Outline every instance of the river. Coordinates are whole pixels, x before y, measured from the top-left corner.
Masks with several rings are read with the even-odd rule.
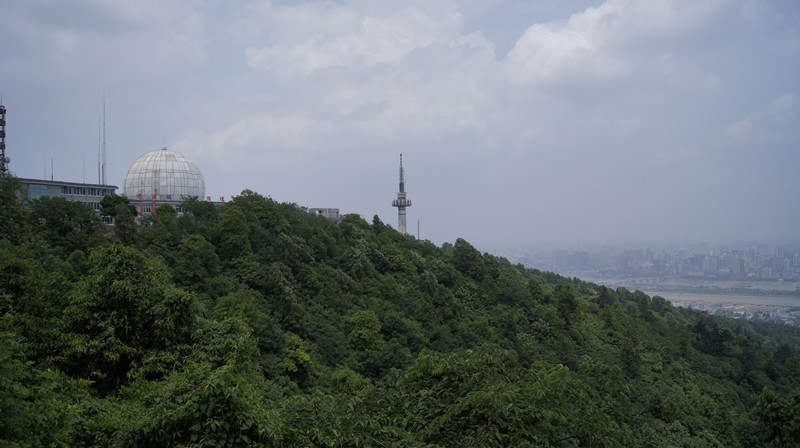
[[[660,296],[671,301],[681,301],[688,302],[693,301],[716,302],[757,305],[777,306],[800,307],[800,297],[783,296],[751,295],[717,294],[699,293],[689,293],[667,292],[643,290],[648,296]]]
[[[621,286],[633,291],[640,289],[651,297],[657,295],[673,301],[695,302],[695,301],[774,306],[800,307],[800,297],[794,296],[751,294],[743,294],[691,292],[659,291],[659,285],[663,285],[666,290],[681,286],[692,287],[742,288],[757,291],[793,291],[800,287],[800,283],[794,281],[780,282],[750,281],[730,281],[698,280],[675,278],[665,279],[621,278],[573,275],[583,280],[616,288]]]

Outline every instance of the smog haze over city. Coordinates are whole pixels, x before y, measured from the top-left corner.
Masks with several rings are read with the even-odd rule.
[[[408,231],[439,244],[462,237],[479,247],[531,243],[584,244],[637,241],[797,241],[800,236],[800,3],[794,0],[422,1],[42,1],[4,2],[0,19],[0,95],[8,110],[6,132],[11,172],[20,177],[96,182],[99,139],[105,97],[108,183],[120,186],[126,170],[139,156],[164,145],[193,159],[205,176],[207,194],[215,200],[249,189],[277,200],[312,207],[332,207],[397,226],[397,210],[390,205],[397,192],[399,156],[403,152],[408,197],[415,202],[408,210]]]

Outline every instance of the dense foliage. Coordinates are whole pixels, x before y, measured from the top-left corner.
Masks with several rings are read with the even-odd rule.
[[[20,204],[13,192],[20,188],[10,177],[0,185],[0,407],[0,443],[4,446],[186,446],[647,446],[795,446],[800,440],[800,358],[800,333],[794,328],[724,319],[672,306],[664,299],[622,289],[616,290],[532,269],[480,252],[462,238],[439,247],[398,233],[375,217],[369,222],[350,214],[337,223],[246,190],[223,207],[188,199],[180,216],[168,205],[138,219],[123,197],[106,201],[104,208],[118,221],[114,228],[103,227],[95,214],[79,204],[52,198]]]

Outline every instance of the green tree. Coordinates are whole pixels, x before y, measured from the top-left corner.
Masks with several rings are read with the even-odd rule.
[[[138,382],[125,390],[123,395],[131,397],[131,404],[120,412],[118,419],[123,423],[113,438],[114,446],[127,447],[182,446],[189,447],[224,447],[260,446],[269,440],[265,419],[264,407],[251,386],[238,372],[234,365],[228,364],[214,369],[204,364],[188,364],[184,370],[169,375],[163,382]]]
[[[173,270],[173,278],[178,285],[200,293],[207,291],[210,281],[221,274],[221,265],[220,260],[215,251],[215,247],[201,235],[194,234],[182,238],[180,243]]]
[[[760,423],[766,442],[772,446],[783,447],[793,447],[800,446],[800,389],[786,396],[780,397],[766,388],[757,398],[757,402],[754,412]]]
[[[567,325],[570,325],[571,321],[577,312],[578,310],[579,302],[574,290],[570,284],[565,285],[557,285],[555,289],[556,306],[561,316]]]
[[[285,343],[283,333],[269,314],[268,307],[262,295],[256,291],[244,288],[218,298],[211,316],[218,320],[238,316],[246,322],[252,330],[253,335],[257,341],[262,354],[269,353],[279,354]]]
[[[193,336],[193,344],[188,358],[195,362],[208,365],[212,368],[217,368],[225,365],[232,364],[237,366],[237,371],[249,374],[253,377],[259,375],[252,375],[257,368],[259,352],[257,341],[253,338],[253,331],[241,314],[223,317],[218,320],[203,321]],[[156,353],[153,359],[159,363],[158,356],[165,355],[169,358],[173,354],[166,352]],[[181,367],[180,363],[173,367]],[[179,355],[185,355],[182,351]]]
[[[193,296],[174,287],[168,280],[165,268],[157,259],[148,258],[135,250],[121,245],[113,245],[92,251],[90,258],[92,268],[88,276],[79,282],[64,313],[64,324],[67,331],[64,336],[64,352],[60,358],[61,364],[67,371],[96,381],[95,386],[102,392],[110,392],[125,383],[129,370],[140,362],[150,351],[163,351],[180,344],[188,344],[195,325],[195,301]]]
[[[456,269],[463,274],[477,281],[482,278],[485,268],[481,253],[477,250],[469,243],[462,238],[458,238],[455,243],[454,248],[454,253],[453,264]]]
[[[87,429],[94,414],[108,410],[102,402],[92,397],[89,393],[88,381],[69,378],[60,371],[40,368],[27,358],[24,338],[9,328],[10,316],[0,317],[0,407],[3,413],[0,423],[0,445],[12,447],[47,446],[78,446],[84,441],[90,438]]]
[[[24,208],[18,199],[17,194],[24,194],[20,181],[15,177],[4,174],[0,176],[0,224],[0,239],[6,239],[15,244],[22,242],[23,236],[27,234],[29,223],[25,215]]]
[[[343,394],[356,394],[372,386],[371,382],[356,372],[346,367],[338,367],[331,373],[331,383],[334,391]]]
[[[653,296],[651,299],[651,309],[655,312],[662,316],[663,316],[673,308],[671,303],[667,300],[660,296]]]
[[[100,202],[100,210],[102,215],[105,216],[116,217],[118,213],[117,206],[120,205],[124,205],[133,217],[137,215],[136,207],[130,203],[130,199],[124,196],[113,194],[111,195],[107,195],[102,198]]]
[[[163,257],[168,264],[172,265],[176,256],[175,252],[181,237],[176,224],[176,217],[177,213],[171,205],[167,204],[162,204],[157,207],[155,211],[142,217],[142,228],[140,232],[140,237],[143,247],[147,250]]]
[[[600,306],[602,308],[613,305],[616,301],[607,287],[603,285],[600,287],[600,291],[596,299],[596,301]]]
[[[383,343],[382,337],[380,333],[381,327],[381,322],[377,315],[371,310],[362,310],[356,312],[347,320],[348,336],[348,340],[351,347],[355,350],[360,351],[380,348]]]
[[[477,349],[445,354],[422,351],[413,366],[405,370],[384,389],[371,390],[364,400],[375,404],[370,412],[380,415],[383,421],[398,422],[421,442],[438,446],[490,447],[495,446],[557,446],[573,444],[579,446],[620,446],[630,444],[633,440],[629,429],[620,425],[612,418],[614,401],[624,398],[629,389],[618,370],[600,364],[583,366],[577,374],[565,368],[541,363],[528,370],[520,368],[509,352],[489,349]]]
[[[134,218],[135,214],[130,212],[130,210],[125,204],[117,204],[115,208],[115,222],[114,231],[115,235],[120,242],[125,245],[134,247],[138,245],[139,238],[138,236],[136,224]]]
[[[504,303],[512,305],[526,302],[529,298],[529,294],[526,281],[520,272],[514,268],[504,268],[500,273],[497,281],[500,291],[500,298]]]
[[[553,302],[553,290],[550,285],[545,283],[540,279],[533,277],[528,282],[528,287],[529,293],[533,300],[540,303],[549,303]]]
[[[222,214],[222,218],[215,228],[215,238],[218,255],[223,262],[225,262],[250,255],[252,251],[248,234],[248,227],[245,214],[239,207],[226,207]]]
[[[284,357],[281,365],[288,376],[296,383],[303,388],[308,385],[313,371],[313,363],[304,346],[305,344],[301,338],[293,333],[287,332],[285,342]]]
[[[192,198],[184,197],[181,207],[183,213],[178,219],[178,228],[186,234],[199,234],[205,237],[209,240],[212,240],[212,230],[218,221],[221,211],[225,207],[218,207],[213,203]]]
[[[83,203],[70,201],[60,197],[45,197],[30,201],[30,206],[32,210],[30,214],[30,221],[40,234],[54,246],[67,253],[77,249],[86,249],[88,238],[103,227],[100,218],[94,209]]]

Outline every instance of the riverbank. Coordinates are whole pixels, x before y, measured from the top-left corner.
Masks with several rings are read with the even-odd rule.
[[[680,293],[668,291],[642,291],[651,296],[661,296],[677,307],[684,307],[704,311],[710,313],[738,318],[758,320],[793,325],[800,323],[800,298],[794,298],[783,296],[720,294]]]

